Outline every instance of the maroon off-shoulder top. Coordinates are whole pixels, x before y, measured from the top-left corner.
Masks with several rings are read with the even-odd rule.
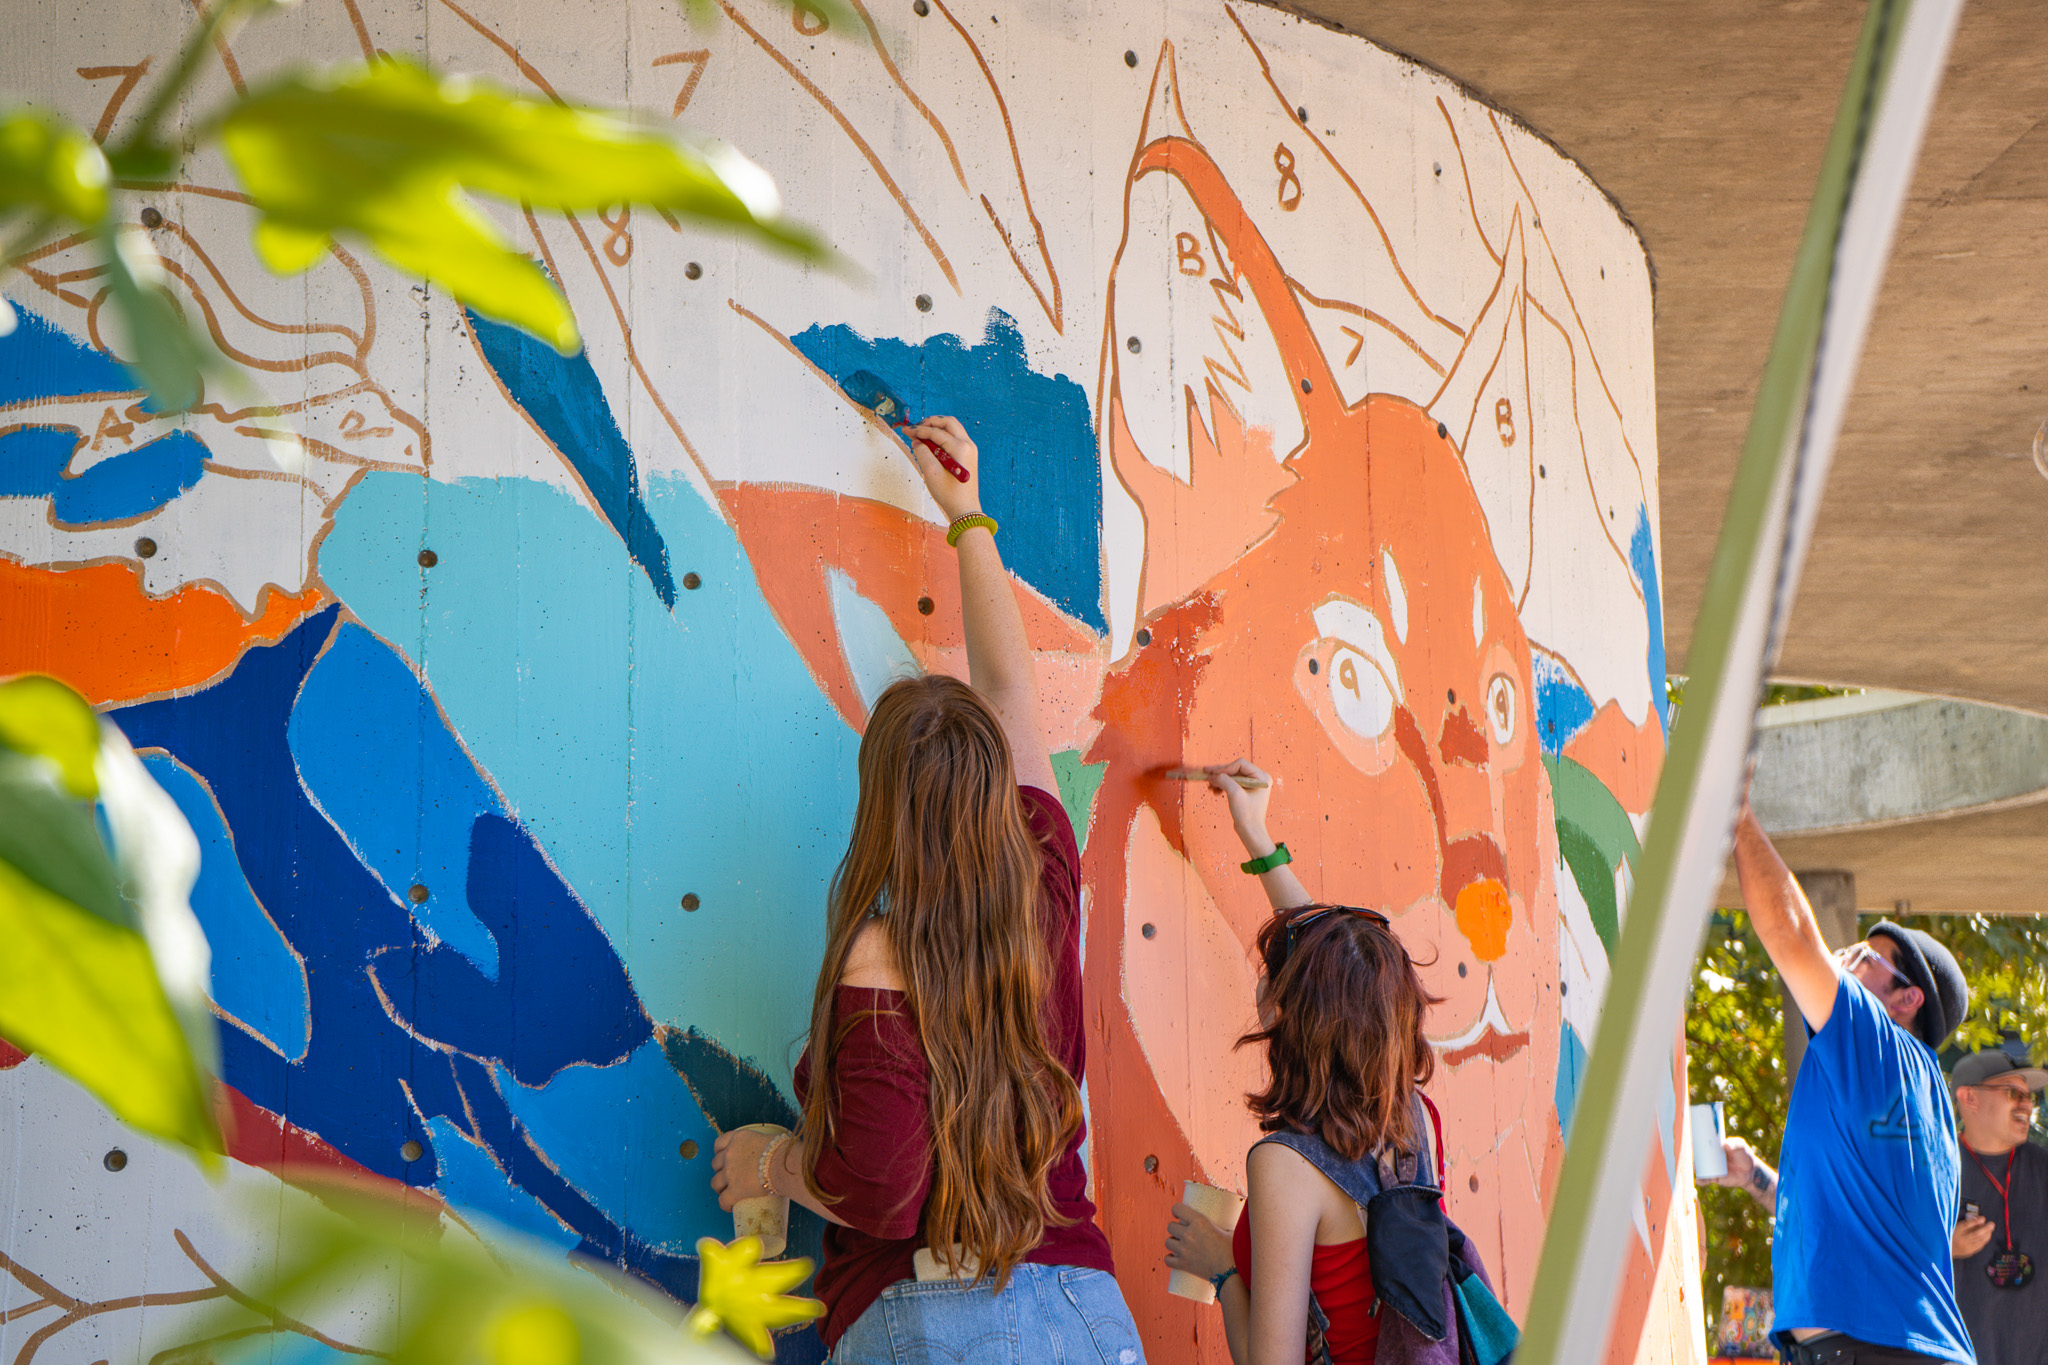
[[[820,1330],[828,1350],[889,1285],[913,1277],[913,1254],[923,1244],[922,1219],[931,1179],[926,1065],[914,1023],[901,992],[839,986],[835,1006],[840,1018],[860,1016],[837,1050],[837,1142],[818,1154],[817,1185],[841,1200],[832,1210],[850,1226],[828,1225],[814,1291],[828,1308]],[[1067,815],[1056,796],[1030,786],[1019,789],[1028,819],[1046,855],[1039,905],[1053,974],[1044,1013],[1049,1044],[1078,1083],[1085,1061],[1079,954],[1079,854]],[[1087,1267],[1114,1273],[1109,1246],[1096,1221],[1079,1152],[1086,1134],[1085,1121],[1049,1174],[1054,1206],[1073,1223],[1048,1228],[1039,1246],[1025,1258],[1031,1263]],[[811,1082],[808,1051],[797,1064],[794,1083],[801,1102]]]

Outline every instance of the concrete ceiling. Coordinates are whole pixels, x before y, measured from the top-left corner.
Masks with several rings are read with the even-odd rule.
[[[1969,0],[1902,225],[1781,664],[1782,677],[1945,694],[2048,713],[2048,484],[2031,459],[2033,436],[2048,416],[2048,29],[2038,0]],[[1863,10],[1834,0],[1608,0],[1544,5],[1477,0],[1319,0],[1296,9],[1444,71],[1556,143],[1619,203],[1639,229],[1655,270],[1662,540],[1669,656],[1681,671],[1747,420]],[[1852,870],[1864,907],[2048,913],[2048,805],[1867,832],[1786,838],[1781,845],[1793,867]]]

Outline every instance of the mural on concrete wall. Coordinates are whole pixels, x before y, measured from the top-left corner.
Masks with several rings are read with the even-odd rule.
[[[956,412],[974,431],[1048,698],[1062,795],[1086,850],[1092,1180],[1154,1358],[1224,1360],[1218,1320],[1165,1294],[1159,1235],[1184,1177],[1241,1186],[1256,1059],[1231,1047],[1253,1016],[1249,942],[1264,911],[1217,801],[1159,772],[1243,754],[1283,775],[1274,820],[1313,893],[1388,908],[1444,1003],[1432,1016],[1454,1217],[1477,1237],[1521,1310],[1664,740],[1648,274],[1633,232],[1573,164],[1443,79],[1353,39],[1253,6],[1189,2],[1139,14],[862,6],[850,34],[762,0],[723,0],[708,27],[663,6],[312,0],[221,49],[217,89],[285,64],[406,51],[550,96],[636,106],[742,145],[858,270],[810,273],[648,214],[504,218],[570,295],[589,349],[571,359],[336,249],[304,278],[273,278],[250,255],[247,215],[208,156],[144,220],[188,308],[272,402],[153,414],[114,357],[93,263],[60,242],[7,284],[23,324],[0,348],[0,666],[64,676],[122,726],[202,837],[201,884],[242,1185],[293,1179],[302,1165],[399,1185],[693,1294],[695,1238],[728,1228],[705,1183],[717,1129],[793,1115],[789,1094],[868,702],[906,668],[964,669],[956,581],[934,512],[887,432],[840,388],[858,370],[880,375],[917,413]],[[0,1314],[0,1352],[21,1365],[120,1360],[175,1340],[181,1304],[256,1262],[262,1243],[168,1155],[103,1167],[117,1134],[32,1057],[0,1056],[7,1162],[5,1270],[34,1302]],[[88,0],[9,17],[0,36],[0,81],[106,132],[191,16],[174,0]],[[1617,1358],[1697,1358],[1696,1252],[1675,1069],[1645,1180]],[[293,1359],[354,1351],[340,1327],[278,1344]],[[279,471],[265,437],[287,422],[305,441],[304,469]],[[782,1339],[785,1360],[819,1357],[809,1330]]]

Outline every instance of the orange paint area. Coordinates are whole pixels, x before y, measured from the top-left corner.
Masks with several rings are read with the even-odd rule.
[[[1455,918],[1460,930],[1472,945],[1475,956],[1484,961],[1496,961],[1505,954],[1512,915],[1505,885],[1492,878],[1483,878],[1468,884],[1456,893]]]
[[[0,676],[31,672],[49,673],[75,688],[97,707],[198,686],[229,668],[250,644],[274,642],[321,603],[325,594],[316,585],[295,596],[269,591],[255,620],[245,618],[225,596],[203,585],[189,584],[159,599],[144,595],[138,572],[126,563],[107,563],[66,570],[35,568],[0,559],[0,670]]]

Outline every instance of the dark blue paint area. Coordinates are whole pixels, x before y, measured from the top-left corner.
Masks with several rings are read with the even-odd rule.
[[[959,417],[977,443],[986,483],[982,507],[1001,524],[1004,559],[1009,568],[1066,612],[1101,633],[1108,631],[1101,603],[1101,476],[1092,420],[1084,388],[1065,376],[1040,374],[1031,368],[1017,323],[1004,312],[992,308],[983,342],[967,347],[957,335],[941,334],[918,346],[890,338],[867,340],[845,326],[811,327],[791,338],[795,347],[838,383],[865,369],[881,379],[917,419],[944,413]]]
[[[1589,694],[1554,657],[1539,649],[1532,651],[1532,672],[1535,689],[1539,738],[1544,752],[1555,756],[1592,721],[1595,709]],[[1662,697],[1661,682],[1656,692]]]
[[[451,960],[467,962],[426,935],[303,792],[288,739],[294,703],[321,650],[336,632],[339,609],[313,615],[275,645],[250,648],[229,676],[193,694],[123,708],[109,714],[138,747],[162,748],[209,785],[226,820],[247,885],[306,964],[312,1032],[303,1057],[293,1062],[232,1024],[221,1029],[224,1078],[260,1105],[283,1116],[379,1174],[421,1186],[432,1185],[440,1165],[429,1123],[439,1117],[475,1138],[511,1180],[578,1235],[582,1254],[616,1264],[687,1298],[695,1292],[695,1259],[661,1252],[614,1222],[562,1178],[511,1113],[485,1064],[406,1031],[391,1010],[419,1019],[443,1008],[431,995]],[[545,1035],[590,1036],[579,1016],[591,1002],[609,1000],[601,1033],[611,1039],[647,1025],[620,1025],[616,993],[625,981],[622,963],[593,960],[589,922],[542,914],[574,944],[507,929],[500,937],[500,999],[471,1006],[509,1018],[510,982],[524,982],[519,1024],[493,1043],[507,1063],[536,1073],[566,1052]],[[497,899],[476,908],[485,917],[525,914],[530,896],[556,906],[575,903],[567,887],[542,885],[545,864],[515,824],[499,817],[475,852],[514,864],[481,882]],[[383,773],[391,803],[416,807],[445,794],[420,791],[418,777],[396,768]],[[373,960],[381,974],[408,962],[403,976],[392,977],[389,1011],[370,973]],[[609,1040],[580,1061],[603,1066],[619,1054]],[[421,1143],[425,1156],[408,1164],[400,1152],[407,1138]],[[566,983],[545,980],[559,970]]]
[[[585,352],[568,357],[519,329],[467,313],[482,353],[507,391],[572,466],[633,560],[646,574],[665,604],[674,609],[676,594],[667,546],[644,505],[636,463],[609,407],[600,382]]]
[[[17,329],[9,336],[0,339],[0,405],[43,397],[71,397],[102,393],[127,395],[144,387],[123,366],[31,312],[16,305]]]
[[[1630,545],[1630,565],[1644,598],[1648,631],[1647,665],[1651,695],[1666,737],[1670,727],[1670,706],[1666,691],[1666,659],[1662,615],[1661,590],[1646,507],[1640,507]]]
[[[82,438],[75,429],[27,425],[0,435],[0,496],[50,497],[62,481],[62,472]],[[4,354],[5,341],[0,339],[0,354]]]
[[[404,1024],[473,1058],[502,1061],[522,1085],[539,1087],[564,1068],[580,1062],[606,1065],[624,1059],[651,1035],[652,1029],[607,938],[572,892],[561,882],[523,830],[500,814],[478,815],[471,831],[467,885],[469,907],[501,947],[497,979],[485,976],[467,954],[448,946],[386,948],[376,955],[369,968]]]
[[[57,522],[71,527],[131,519],[157,510],[196,484],[202,475],[208,452],[198,438],[186,431],[177,431],[102,461],[73,478],[61,480],[54,489],[53,514]]]

